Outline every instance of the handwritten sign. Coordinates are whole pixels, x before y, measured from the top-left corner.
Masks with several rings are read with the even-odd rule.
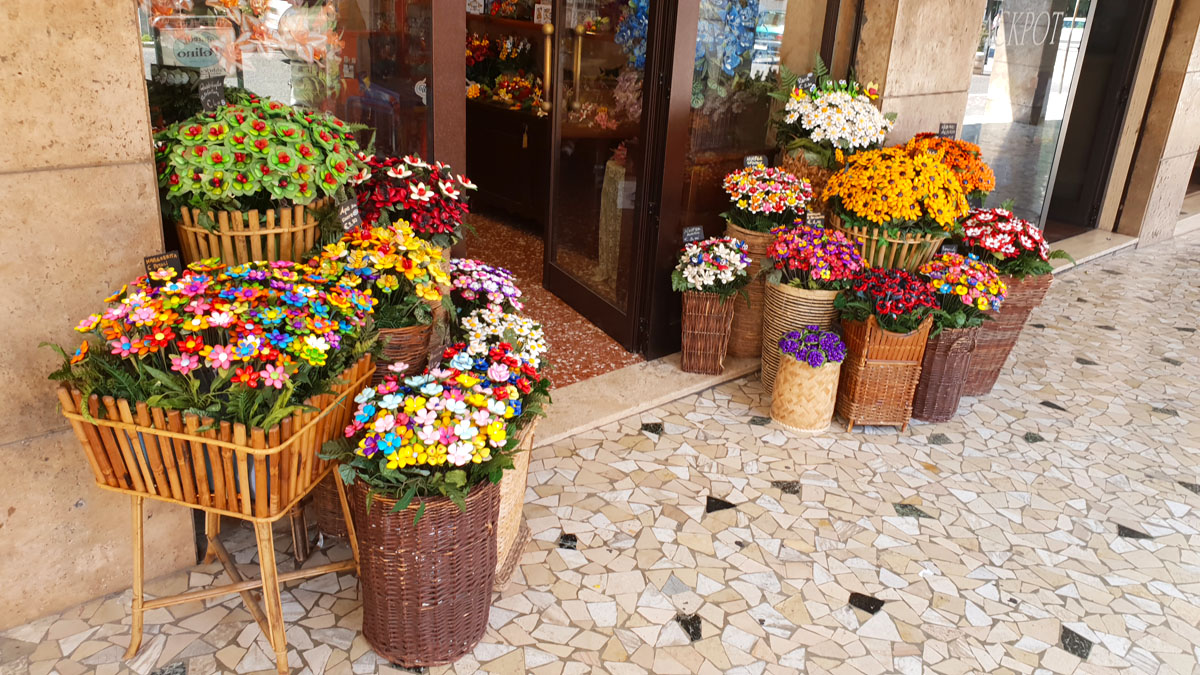
[[[355,198],[350,198],[337,204],[338,217],[344,231],[350,231],[359,228],[362,223],[356,200]]]
[[[957,135],[957,123],[944,122],[939,125],[938,136],[945,139],[954,139]]]
[[[159,269],[168,268],[174,269],[177,273],[181,273],[184,267],[181,261],[180,255],[178,251],[169,251],[144,257],[144,266],[147,274]]]
[[[805,223],[811,227],[824,228],[825,224],[825,217],[823,213],[818,213],[808,212],[805,216]]]
[[[552,5],[549,3],[539,3],[534,6],[533,19],[536,24],[547,24],[552,22]]]
[[[697,242],[704,239],[704,232],[702,226],[687,226],[683,228],[683,243],[686,244]]]
[[[759,166],[768,166],[768,160],[765,155],[757,154],[752,155],[749,155],[744,158],[744,167],[749,168]]]
[[[204,111],[213,111],[221,107],[225,102],[224,76],[218,76],[201,79],[198,83],[198,87],[199,97]]]
[[[949,253],[958,253],[958,245],[955,241],[946,240],[941,246],[939,251],[939,255]]]

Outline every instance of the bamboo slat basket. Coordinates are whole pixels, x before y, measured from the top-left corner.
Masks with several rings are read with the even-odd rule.
[[[748,254],[751,260],[748,270],[751,280],[745,289],[749,302],[739,293],[734,309],[728,352],[729,356],[758,358],[761,353],[762,318],[765,284],[765,279],[758,273],[768,261],[767,250],[774,238],[773,234],[746,230],[732,223],[727,223],[725,235],[746,241]]]
[[[767,282],[765,291],[761,348],[762,357],[761,378],[764,388],[768,393],[772,392],[781,360],[779,341],[787,332],[800,330],[806,326],[815,325],[824,330],[830,330],[836,322],[837,314],[834,304],[838,291],[802,289],[784,284]]]
[[[1032,311],[1041,304],[1053,280],[1053,273],[1020,279],[1005,275],[1001,277],[1008,289],[1008,295],[998,312],[988,312],[992,320],[985,321],[976,338],[977,345],[968,368],[967,380],[962,395],[971,396],[985,395],[992,390],[1004,365]]]
[[[891,333],[881,329],[873,315],[865,321],[842,321],[843,336],[847,346],[847,356],[843,363],[843,371],[838,390],[836,412],[848,422],[847,431],[852,430],[855,425],[896,425],[905,430],[911,416],[913,395],[919,380],[923,354],[933,319],[928,317],[916,330],[906,334]]]
[[[327,197],[307,206],[299,204],[261,211],[208,211],[207,215],[215,225],[212,231],[201,224],[201,209],[184,207],[180,208],[181,220],[176,226],[185,264],[207,258],[218,257],[224,262],[231,265],[258,260],[274,261],[287,260],[299,262],[318,241],[318,224],[312,212],[313,208],[322,206],[329,201]]]
[[[312,507],[318,529],[322,534],[345,539],[348,534],[339,498],[337,487],[334,481],[341,480],[336,472],[332,472],[317,484],[313,491]]]
[[[497,533],[497,563],[495,585],[497,590],[502,590],[508,583],[523,553],[526,541],[522,541],[521,531],[529,532],[524,526],[523,510],[530,460],[538,418],[536,418],[522,430],[516,452],[513,456],[514,467],[504,472],[500,485],[500,500]]]
[[[379,385],[391,371],[387,370],[388,365],[399,362],[409,364],[402,373],[396,373],[401,377],[422,373],[427,365],[433,328],[431,324],[398,328],[379,329],[379,337],[382,347],[378,368],[375,373],[371,385]]]
[[[785,171],[808,182],[814,195],[807,205],[809,211],[821,213],[828,213],[828,203],[823,194],[827,183],[836,170],[825,168],[809,163],[802,152],[790,154],[786,151],[780,151],[779,166]]]
[[[903,233],[894,237],[886,233],[883,229],[872,226],[847,224],[836,213],[830,216],[830,227],[845,234],[848,238],[861,242],[861,254],[869,267],[884,269],[902,269],[912,273],[935,256],[945,238],[945,235],[929,233]]]
[[[414,526],[414,519],[421,500],[416,500],[406,509],[394,513],[395,500],[375,495],[369,510],[366,506],[367,489],[361,481],[354,484],[349,492],[360,557],[360,577],[363,601],[363,635],[374,651],[393,664],[409,669],[450,663],[472,650],[483,636],[487,626],[496,567],[496,530],[501,486],[487,481],[470,489],[463,512],[446,497],[426,498],[424,514]]]
[[[924,354],[919,382],[913,398],[913,417],[923,421],[942,422],[951,420],[957,413],[973,352],[976,346],[977,327],[953,329],[945,329],[928,341]]]
[[[742,301],[739,294],[722,299],[718,294],[694,291],[685,291],[683,297],[681,369],[686,372],[706,374],[720,374],[723,370],[723,364],[730,338],[730,326],[733,319],[735,303]]]
[[[794,431],[807,434],[817,433],[827,430],[832,422],[841,367],[841,363],[827,363],[818,368],[813,368],[791,356],[783,354],[771,406],[771,418],[780,424]]]

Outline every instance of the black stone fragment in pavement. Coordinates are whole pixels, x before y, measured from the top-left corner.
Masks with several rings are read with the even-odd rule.
[[[1058,404],[1051,401],[1040,401],[1041,405],[1056,410],[1062,411],[1066,411],[1066,409]]]
[[[762,416],[752,416],[749,420],[750,425],[762,426],[770,423],[771,419],[770,417]]]
[[[187,675],[188,670],[186,662],[178,661],[166,665],[150,672],[150,675]]]
[[[1162,357],[1162,361],[1174,366],[1180,366],[1183,362],[1179,360],[1169,357]]]
[[[1193,483],[1182,481],[1177,481],[1180,485],[1196,494],[1200,494],[1200,484]]]
[[[1077,357],[1075,360],[1077,364],[1084,365],[1098,365],[1097,363],[1089,359],[1082,357]]]
[[[557,541],[557,547],[564,549],[577,550],[578,540],[577,535],[562,533]]]
[[[895,503],[893,506],[898,516],[906,517],[927,518],[931,518],[931,516],[918,507],[914,505],[902,503]]]
[[[1194,333],[1197,329],[1193,327],[1176,327],[1176,330],[1183,332]]]
[[[771,485],[773,488],[781,490],[784,494],[797,495],[801,494],[802,486],[799,481],[772,481]]]
[[[706,497],[706,505],[705,509],[706,513],[710,513],[736,507],[732,503],[722,499],[713,497],[710,495]]]
[[[702,638],[702,623],[700,618],[695,614],[684,615],[678,613],[675,618],[689,638],[692,642],[696,642]]]
[[[641,426],[641,431],[661,435],[663,431],[663,424],[659,422],[653,423],[643,423]]]
[[[1044,441],[1044,437],[1043,437],[1035,432],[1026,432],[1023,437],[1026,442],[1033,443]]]
[[[940,433],[934,433],[930,435],[929,440],[930,443],[940,445],[950,444],[951,442],[950,438],[944,434],[939,432]]]
[[[1135,539],[1149,539],[1153,537],[1143,532],[1118,524],[1117,528],[1118,532],[1118,536]]]
[[[1086,660],[1094,643],[1068,628],[1063,626],[1061,630],[1060,639],[1062,648],[1068,652],[1082,659]]]
[[[867,612],[874,615],[883,606],[883,601],[877,598],[859,593],[851,592],[849,599],[849,605]]]
[[[1157,413],[1164,414],[1171,416],[1178,416],[1178,412],[1175,409],[1159,406],[1152,407],[1152,411]]]
[[[1028,324],[1029,326],[1040,329],[1044,329],[1046,327],[1045,324],[1037,323]]]
[[[1117,330],[1114,326],[1108,325],[1098,325],[1097,328],[1100,329],[1108,331],[1113,331]]]

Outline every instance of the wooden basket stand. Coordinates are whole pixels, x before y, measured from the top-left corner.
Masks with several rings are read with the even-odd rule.
[[[925,232],[921,233],[902,233],[898,236],[890,236],[884,229],[872,226],[854,225],[847,224],[836,214],[831,214],[830,227],[844,234],[853,241],[861,241],[861,254],[869,267],[884,269],[902,269],[912,273],[935,256],[945,238],[945,235]]]
[[[771,234],[744,229],[728,221],[725,235],[744,241],[747,245],[747,253],[751,260],[747,272],[751,278],[745,289],[749,302],[739,293],[736,297],[728,351],[729,356],[759,358],[761,351],[761,341],[765,284],[765,280],[759,273],[765,265],[770,265],[767,255],[768,248],[775,237]]]
[[[851,431],[856,424],[900,426],[901,431],[906,429],[911,416],[913,395],[920,377],[922,359],[932,321],[931,317],[925,319],[916,330],[906,334],[891,333],[880,328],[875,317],[871,316],[865,321],[842,321],[847,351],[837,395],[836,413],[847,421],[847,431]]]
[[[293,205],[262,211],[208,211],[207,216],[215,226],[212,231],[202,224],[202,213],[200,209],[184,207],[180,208],[181,220],[176,225],[185,264],[217,256],[227,264],[232,265],[259,260],[273,261],[284,260],[299,262],[318,241],[318,224],[312,212],[313,208],[322,206],[330,200],[325,198],[308,205]]]

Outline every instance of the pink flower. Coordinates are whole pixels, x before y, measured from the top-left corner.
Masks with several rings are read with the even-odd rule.
[[[509,367],[501,363],[495,363],[488,368],[487,374],[490,379],[495,382],[507,382],[510,375]]]
[[[440,437],[440,433],[432,424],[423,426],[417,433],[417,434],[421,441],[427,445],[437,444]]]
[[[209,317],[209,325],[216,327],[224,327],[229,325],[233,320],[233,315],[228,312],[214,312]]]
[[[214,345],[206,352],[206,359],[212,367],[222,370],[232,367],[235,357],[233,351],[228,347],[221,345]]]
[[[390,414],[381,417],[376,420],[374,426],[374,431],[378,433],[385,433],[393,429],[395,426],[396,421],[394,416]]]
[[[394,373],[402,373],[409,368],[409,364],[402,362],[396,362],[387,366],[387,370]]]
[[[137,325],[148,325],[154,322],[156,315],[156,313],[154,309],[147,307],[142,307],[137,309],[130,315],[130,319]]]
[[[123,336],[111,342],[110,345],[112,354],[122,357],[122,358],[127,357],[133,352],[133,347],[131,342],[128,337]]]
[[[427,409],[423,409],[415,413],[413,417],[414,422],[418,425],[431,425],[437,420],[437,415],[435,411]]]
[[[179,355],[174,355],[170,357],[171,363],[171,370],[178,372],[183,375],[185,375],[198,368],[200,364],[199,357],[193,354],[183,354]]]
[[[485,408],[477,411],[472,415],[472,420],[476,426],[482,428],[487,426],[491,419],[490,413]]]
[[[273,387],[277,389],[281,389],[289,378],[283,366],[279,366],[268,364],[260,373],[264,387]]]

